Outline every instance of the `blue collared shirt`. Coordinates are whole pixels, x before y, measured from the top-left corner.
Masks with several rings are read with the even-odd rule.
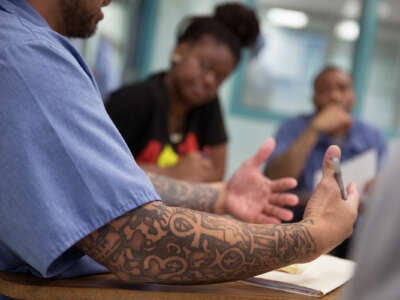
[[[159,198],[147,176],[136,164],[121,136],[106,113],[98,88],[88,67],[67,39],[51,30],[43,18],[24,0],[0,0],[0,206],[0,270],[21,271],[29,270],[42,277],[82,275],[106,270],[73,247],[76,242],[117,217],[144,204]]]
[[[378,171],[381,166],[387,151],[387,146],[386,141],[382,134],[374,127],[359,120],[353,120],[353,123],[347,135],[340,145],[342,155],[341,162],[350,159],[370,149],[376,149],[378,156]],[[333,144],[338,144],[327,135],[321,134],[314,148],[309,155],[302,173],[298,179],[298,185],[295,191],[300,191],[310,193],[314,188],[314,175],[316,171],[321,169],[324,155],[327,148]],[[282,153],[291,146],[291,145],[307,127],[313,115],[301,115],[289,119],[280,126],[276,134],[276,147],[270,159],[277,156]]]

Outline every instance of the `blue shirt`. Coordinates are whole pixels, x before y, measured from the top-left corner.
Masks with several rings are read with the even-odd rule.
[[[43,18],[24,0],[0,0],[0,206],[0,270],[21,271],[29,270],[42,277],[82,275],[106,270],[73,247],[75,243],[105,224],[131,210],[159,198],[147,176],[136,164],[122,138],[105,111],[97,86],[89,69],[83,60],[67,39],[51,30]]]
[[[376,149],[378,156],[378,169],[379,169],[387,151],[386,141],[380,132],[372,126],[358,120],[353,120],[353,123],[347,135],[340,145],[342,155],[341,160],[344,161],[352,158],[370,149]],[[295,191],[310,193],[314,188],[314,173],[322,168],[322,163],[325,152],[328,147],[333,144],[338,143],[327,135],[321,134],[315,146],[309,155],[302,173],[298,179],[298,185]],[[307,127],[313,115],[301,115],[289,119],[280,126],[276,134],[276,147],[270,159],[272,159],[287,150],[291,145]]]

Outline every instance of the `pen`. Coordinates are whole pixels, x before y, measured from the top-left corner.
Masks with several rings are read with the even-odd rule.
[[[336,158],[333,158],[334,172],[334,176],[339,186],[340,191],[342,199],[346,200],[347,198],[344,187],[343,182],[340,165],[338,158],[334,157]]]

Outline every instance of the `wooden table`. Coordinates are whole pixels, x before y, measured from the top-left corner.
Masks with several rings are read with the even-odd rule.
[[[277,291],[265,288],[257,287],[238,282],[224,283],[219,284],[175,286],[169,285],[155,285],[151,284],[141,285],[134,285],[125,283],[119,280],[111,274],[94,275],[90,276],[71,279],[40,279],[24,274],[20,274],[0,272],[0,292],[17,299],[46,300],[51,299],[80,300],[129,300],[133,299],[148,300],[196,300],[200,299],[213,300],[309,300],[313,299],[334,300],[338,300],[343,287],[336,290],[322,298],[318,298],[295,294]]]

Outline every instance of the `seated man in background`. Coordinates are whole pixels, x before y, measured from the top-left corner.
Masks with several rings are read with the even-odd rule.
[[[282,124],[278,130],[276,136],[277,147],[266,165],[264,173],[271,178],[277,178],[289,176],[296,178],[298,182],[295,192],[299,195],[300,201],[299,205],[294,208],[294,221],[302,220],[305,203],[315,187],[314,179],[315,173],[320,170],[324,154],[329,145],[334,144],[340,146],[342,153],[342,161],[350,159],[371,149],[375,149],[377,153],[379,170],[387,149],[386,141],[379,131],[374,127],[352,117],[351,110],[355,102],[355,95],[350,74],[339,68],[332,66],[327,66],[316,77],[314,84],[314,93],[313,100],[315,113],[293,117]],[[336,250],[337,254],[344,257],[346,250]]]

